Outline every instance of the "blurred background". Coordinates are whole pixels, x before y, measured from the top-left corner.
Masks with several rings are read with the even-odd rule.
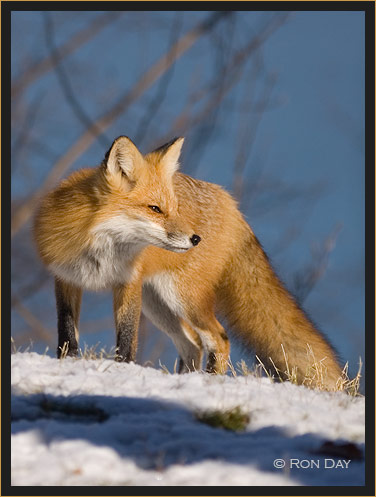
[[[31,220],[40,196],[77,168],[98,165],[115,137],[125,133],[145,154],[176,136],[186,136],[182,157],[182,171],[200,179],[221,184],[238,199],[240,208],[265,249],[277,273],[319,328],[327,335],[354,376],[358,369],[359,357],[364,358],[364,12],[172,12],[56,12],[12,12],[12,120],[12,335],[15,347],[24,349],[32,343],[32,350],[55,355],[57,336],[53,278],[38,261],[31,234]],[[82,304],[80,345],[111,348],[115,342],[111,293],[85,293]],[[170,340],[145,320],[141,320],[138,362],[158,367],[160,362],[172,370],[177,354]],[[251,356],[235,344],[231,355],[233,363]]]

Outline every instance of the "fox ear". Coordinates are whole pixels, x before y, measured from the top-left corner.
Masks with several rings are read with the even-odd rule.
[[[143,159],[142,155],[132,141],[127,136],[119,136],[113,143],[110,149],[106,154],[105,159],[108,172],[113,175],[121,173],[125,175],[130,181],[135,181],[138,175],[137,173]]]
[[[167,144],[163,148],[163,156],[161,160],[164,170],[168,175],[172,176],[179,168],[179,162],[178,162],[180,155],[182,146],[184,142],[184,137],[180,137],[173,140],[173,141]]]

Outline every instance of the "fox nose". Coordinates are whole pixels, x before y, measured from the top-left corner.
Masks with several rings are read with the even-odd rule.
[[[201,240],[200,236],[199,236],[195,234],[190,238],[192,239],[190,239],[193,246],[197,246],[198,244]]]

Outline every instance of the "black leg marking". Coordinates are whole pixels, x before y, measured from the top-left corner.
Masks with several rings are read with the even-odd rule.
[[[76,338],[74,317],[71,308],[65,304],[61,302],[57,302],[58,322],[58,340],[57,357],[60,358],[63,350],[67,349],[67,355],[72,356],[76,356],[78,352],[78,344]]]
[[[180,374],[184,372],[185,370],[185,363],[181,357],[179,360],[178,373]]]
[[[80,298],[81,298],[76,289],[70,289],[71,293],[69,297],[64,292],[64,284],[55,278],[55,290],[57,313],[58,341],[57,356],[59,358],[63,355],[76,356],[78,352],[78,345],[76,335],[76,321],[78,318],[77,312],[79,312]],[[76,317],[74,310],[73,305],[76,305]]]
[[[137,348],[137,333],[139,314],[135,309],[128,309],[127,315],[117,322],[117,347],[115,360],[119,362],[129,362],[135,360]]]
[[[216,363],[217,365],[216,354],[213,352],[208,352],[207,359],[207,364],[206,371],[209,373],[216,373]]]

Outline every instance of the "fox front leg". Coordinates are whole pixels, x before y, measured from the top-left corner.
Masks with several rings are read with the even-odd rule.
[[[133,284],[127,284],[122,286],[118,286],[113,289],[113,294],[114,312],[116,331],[116,355],[115,359],[119,362],[129,362],[135,360],[137,350],[138,332],[142,301],[142,287],[140,282]]]
[[[58,278],[55,278],[55,291],[57,312],[58,330],[58,340],[57,357],[60,358],[63,353],[70,356],[76,356],[78,352],[78,338],[79,340],[78,325],[82,294],[82,289],[66,283]]]

